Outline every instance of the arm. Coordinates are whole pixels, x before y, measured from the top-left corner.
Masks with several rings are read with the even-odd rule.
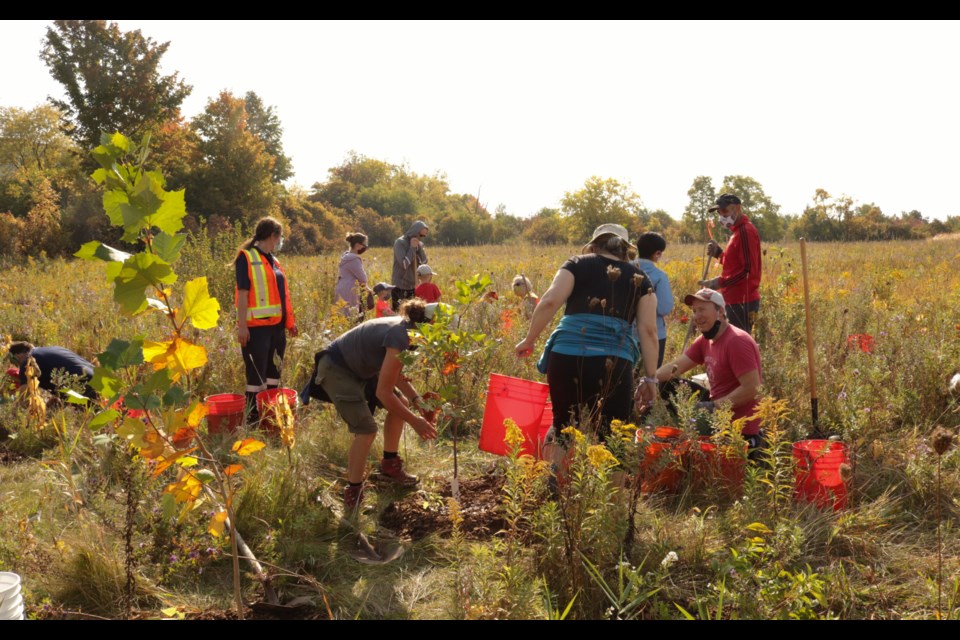
[[[347,266],[347,270],[350,276],[354,279],[361,285],[365,286],[367,283],[367,278],[361,260],[356,260],[350,261]]]
[[[663,317],[670,313],[674,307],[674,299],[668,277],[664,273],[656,288],[657,300],[657,307],[656,311],[657,315]]]
[[[734,407],[737,407],[755,400],[760,384],[760,378],[759,371],[755,369],[738,377],[739,386],[727,395],[713,400],[715,403],[728,402]]]
[[[413,239],[408,239],[408,244],[406,249],[404,248],[403,243],[404,238],[398,238],[394,246],[394,260],[396,264],[400,265],[403,270],[409,269],[413,262],[416,249],[413,245]]]
[[[573,274],[568,269],[559,269],[549,288],[540,299],[535,309],[531,320],[531,324],[526,337],[516,346],[515,351],[518,356],[523,357],[532,353],[533,346],[542,331],[555,315],[562,305],[566,302],[573,290],[575,282]],[[656,355],[654,355],[654,363],[656,360]]]
[[[248,300],[249,290],[238,289],[237,312],[237,326],[238,340],[241,346],[246,346],[250,336],[247,324]]]
[[[751,247],[746,224],[739,227],[736,231],[736,237],[740,248],[728,245],[741,260],[740,268],[728,277],[722,275],[718,278],[717,287],[722,288],[727,288],[739,282],[748,278],[753,264],[756,264],[756,259],[751,256]],[[728,259],[732,255],[726,252],[723,258]]]
[[[376,396],[389,413],[399,416],[414,429],[421,438],[429,440],[437,437],[436,429],[424,418],[413,413],[408,407],[394,392],[398,384],[404,384],[411,393],[416,396],[409,382],[401,383],[401,372],[403,365],[398,356],[399,349],[388,347],[379,375]],[[401,392],[405,391],[401,387]]]
[[[651,292],[641,297],[637,304],[636,317],[636,323],[645,373],[645,378],[656,378],[656,364],[659,353],[659,344],[656,324],[657,300],[656,293]],[[642,403],[649,406],[653,403],[656,396],[656,385],[645,381],[636,388],[635,400],[639,406]]]
[[[667,382],[674,377],[684,374],[698,365],[684,353],[672,361],[665,364],[657,370],[655,376],[660,383]]]

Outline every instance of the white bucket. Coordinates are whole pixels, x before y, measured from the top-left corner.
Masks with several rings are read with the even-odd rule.
[[[21,591],[21,580],[18,574],[10,572],[0,572],[0,620],[20,620],[24,619],[24,606]]]
[[[706,373],[701,373],[703,374],[698,374],[691,377],[693,381],[699,384],[708,390],[710,390],[710,383],[708,377]]]

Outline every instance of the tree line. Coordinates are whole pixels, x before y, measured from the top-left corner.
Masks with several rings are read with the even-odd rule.
[[[719,193],[709,177],[696,176],[688,193],[688,204],[679,219],[662,210],[649,210],[629,186],[611,178],[589,177],[581,188],[564,193],[558,208],[544,207],[531,216],[508,212],[501,204],[492,214],[474,195],[452,193],[445,174],[421,175],[405,164],[397,165],[353,152],[309,188],[283,186],[293,175],[292,161],[283,150],[283,129],[277,111],[252,90],[241,96],[225,91],[209,99],[202,113],[187,121],[179,109],[193,89],[177,73],[162,75],[158,66],[170,43],[157,43],[137,30],[124,32],[108,21],[57,20],[47,29],[40,56],[66,97],[29,109],[0,107],[0,252],[67,256],[83,243],[95,237],[122,244],[102,215],[102,194],[89,176],[95,167],[88,151],[98,145],[101,133],[118,131],[136,139],[150,136],[146,168],[161,170],[171,191],[185,189],[188,231],[205,227],[209,234],[271,214],[284,220],[290,228],[289,251],[308,254],[343,249],[343,235],[356,229],[367,233],[373,245],[388,245],[416,219],[426,220],[433,230],[431,242],[455,245],[501,242],[517,239],[536,244],[580,242],[601,222],[620,222],[635,232],[658,231],[674,242],[704,241],[709,233],[707,211]],[[875,204],[856,204],[852,198],[816,189],[810,205],[798,214],[783,213],[753,177],[725,176],[719,192],[735,192],[766,242],[802,237],[829,241],[919,238],[960,229],[960,216],[930,221],[917,210],[888,216]]]

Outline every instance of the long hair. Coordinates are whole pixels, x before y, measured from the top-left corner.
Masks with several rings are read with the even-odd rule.
[[[273,217],[267,216],[258,220],[255,229],[254,236],[244,241],[237,249],[237,258],[242,251],[250,249],[256,242],[268,239],[273,235],[277,233],[282,233],[283,228],[281,223]]]

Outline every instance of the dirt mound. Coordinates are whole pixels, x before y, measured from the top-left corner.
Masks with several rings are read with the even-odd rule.
[[[451,485],[447,482],[438,494],[420,490],[392,504],[383,511],[380,518],[380,525],[393,531],[398,537],[419,540],[433,533],[448,538],[453,531],[447,499],[452,496]],[[460,509],[463,520],[460,527],[465,538],[476,540],[488,539],[501,530],[505,524],[501,508],[502,492],[504,477],[493,470],[478,477],[460,479]]]

